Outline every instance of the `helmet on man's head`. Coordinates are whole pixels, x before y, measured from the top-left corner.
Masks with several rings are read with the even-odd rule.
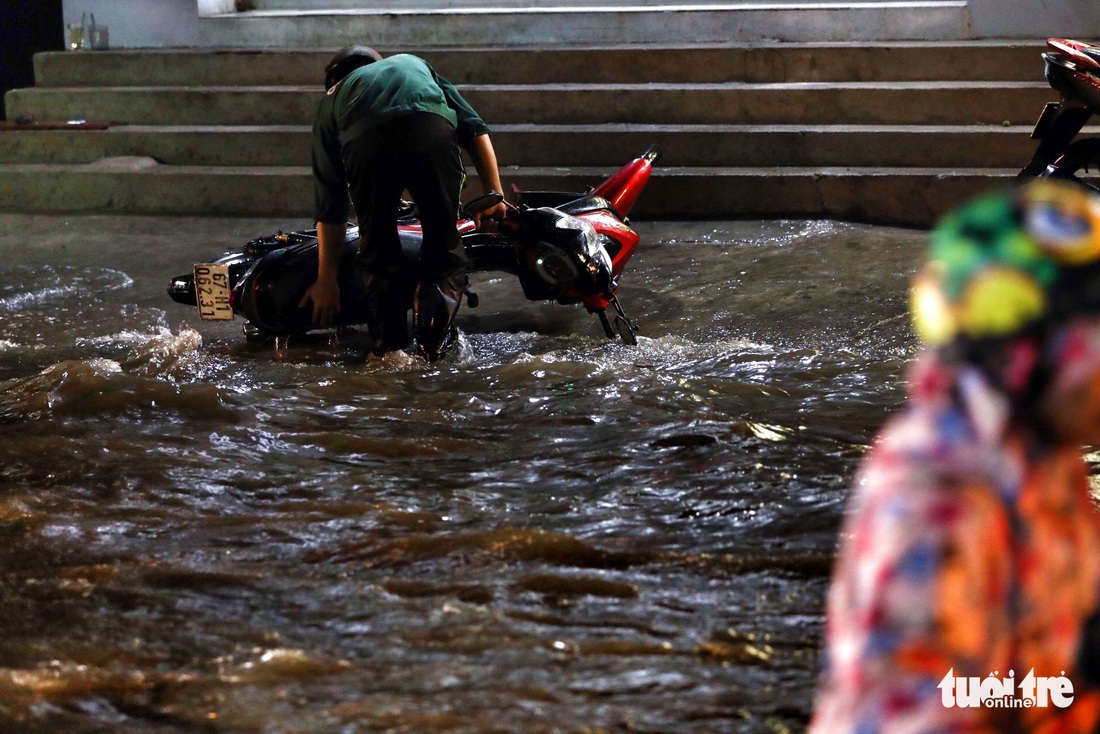
[[[987,194],[947,215],[932,232],[928,260],[916,277],[911,294],[911,309],[917,333],[927,345],[938,347],[961,341],[1007,338],[1044,323],[1057,323],[1079,313],[1100,312],[1100,197],[1078,185],[1042,178],[1011,191]]]
[[[353,70],[382,59],[381,55],[372,48],[361,45],[351,45],[343,48],[334,55],[325,67],[325,88],[329,89],[346,77]]]

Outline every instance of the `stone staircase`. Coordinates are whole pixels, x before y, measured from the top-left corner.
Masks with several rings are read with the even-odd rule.
[[[666,151],[634,214],[646,218],[827,217],[924,227],[956,202],[988,187],[1007,183],[1032,154],[1030,130],[1044,103],[1057,97],[1042,79],[1041,42],[898,42],[894,43],[795,43],[547,48],[423,48],[416,51],[454,82],[492,126],[504,182],[525,189],[582,190],[656,142]],[[37,86],[7,93],[8,119],[110,121],[107,130],[0,130],[0,210],[309,217],[312,199],[308,130],[320,93],[320,72],[332,49],[120,51],[42,54],[36,57]]]

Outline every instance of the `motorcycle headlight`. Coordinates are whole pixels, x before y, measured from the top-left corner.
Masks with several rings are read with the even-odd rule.
[[[599,234],[591,223],[557,211],[548,209],[542,211],[544,225],[536,246],[536,271],[547,282],[556,286],[562,286],[581,279],[579,286],[585,291],[606,289],[610,284],[611,260]]]
[[[537,272],[542,279],[553,285],[564,285],[575,279],[579,274],[574,258],[570,254],[551,243],[540,241],[537,245],[535,267]]]

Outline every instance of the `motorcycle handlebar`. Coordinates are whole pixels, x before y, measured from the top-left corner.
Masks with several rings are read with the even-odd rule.
[[[472,218],[477,214],[505,201],[503,194],[495,191],[491,191],[470,201],[462,207],[462,215],[466,218]]]

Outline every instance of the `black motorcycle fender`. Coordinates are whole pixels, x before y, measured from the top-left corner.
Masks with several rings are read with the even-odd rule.
[[[1045,105],[1043,110],[1033,129],[1030,138],[1036,140],[1041,140],[1046,136],[1061,110],[1063,106],[1061,102],[1050,102]]]
[[[1086,107],[1061,103],[1051,103],[1046,106],[1032,134],[1033,138],[1041,140],[1031,160],[1020,172],[1020,177],[1034,177],[1042,175],[1046,168],[1064,153],[1074,138],[1084,127],[1092,115],[1092,110]]]
[[[177,303],[197,307],[197,300],[195,291],[194,276],[193,272],[173,277],[167,289],[168,295]],[[226,265],[229,269],[229,279],[231,284],[238,282],[245,272],[250,269],[255,261],[255,257],[242,251],[225,253],[211,262]]]

